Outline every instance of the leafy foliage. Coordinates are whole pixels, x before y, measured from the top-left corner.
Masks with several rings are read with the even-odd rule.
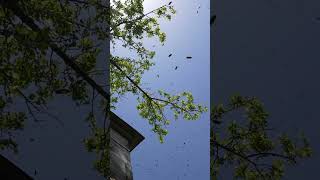
[[[311,148],[307,140],[304,136],[294,139],[290,138],[285,134],[275,137],[268,125],[267,119],[268,117],[268,113],[266,113],[260,101],[253,97],[244,97],[237,95],[232,97],[227,107],[220,105],[213,107],[211,117],[211,121],[212,125],[211,130],[210,141],[211,159],[210,166],[212,179],[217,179],[220,167],[230,165],[234,166],[234,178],[237,179],[249,179],[247,180],[266,179],[270,180],[281,179],[284,174],[284,164],[296,164],[299,159],[310,157],[312,153]],[[242,122],[239,120],[225,124],[226,132],[221,132],[218,124],[225,123],[228,122],[221,121],[226,114],[238,111],[242,109],[245,113],[246,120]]]
[[[96,92],[103,98],[100,109],[108,117],[109,107],[116,108],[116,104],[122,96],[128,93],[136,94],[138,102],[137,109],[142,117],[148,120],[154,132],[158,134],[161,142],[167,133],[165,127],[169,124],[170,120],[164,117],[167,112],[173,112],[176,119],[180,116],[188,120],[193,120],[198,118],[202,112],[206,111],[205,107],[195,104],[191,93],[183,92],[177,95],[172,95],[161,90],[156,93],[144,91],[141,84],[142,75],[155,65],[154,58],[155,52],[147,49],[142,42],[144,38],[156,37],[163,46],[167,35],[161,31],[158,20],[163,19],[171,20],[172,15],[176,13],[171,2],[148,13],[144,13],[143,0],[113,0],[111,6],[107,0],[24,0],[0,1],[0,89],[0,106],[1,130],[8,132],[9,136],[0,141],[0,148],[11,148],[17,151],[17,145],[12,137],[11,131],[23,129],[27,114],[37,122],[37,113],[45,111],[50,115],[46,106],[56,95],[63,95],[69,97],[78,105],[84,105],[93,104]],[[107,178],[108,172],[108,130],[106,126],[99,127],[93,111],[90,111],[86,119],[91,129],[91,136],[83,140],[89,152],[95,152],[101,155],[95,164],[96,169]],[[109,51],[107,44],[111,39],[111,46],[115,48],[120,45],[136,53],[136,57],[120,57],[116,56],[106,57],[103,52]],[[26,112],[10,112],[9,110],[20,97],[26,104]],[[100,77],[106,78],[106,73],[109,63],[110,59],[110,83],[99,84],[93,79]],[[107,94],[104,88],[110,86],[111,96],[110,102]]]
[[[141,88],[141,79],[143,74],[156,64],[152,60],[154,57],[156,52],[146,49],[143,43],[143,39],[147,37],[157,37],[163,45],[166,39],[166,34],[160,30],[158,19],[163,18],[171,20],[172,15],[176,13],[176,12],[172,5],[165,5],[144,15],[142,1],[125,1],[122,3],[118,1],[114,1],[115,6],[118,11],[112,15],[121,15],[123,19],[114,21],[116,25],[123,24],[119,26],[112,26],[111,33],[113,35],[112,42],[115,44],[120,44],[136,53],[137,58],[112,56],[111,59],[112,64],[111,69],[111,92],[112,96],[111,101],[112,102],[111,106],[115,107],[114,103],[118,102],[119,98],[127,93],[131,93],[137,96],[138,103],[137,108],[141,116],[148,120],[149,124],[153,126],[153,131],[159,135],[160,142],[163,142],[163,138],[167,133],[165,126],[169,124],[170,120],[165,117],[167,108],[172,110],[176,119],[180,115],[185,119],[189,120],[194,119],[198,119],[199,115],[207,109],[200,105],[195,104],[191,93],[186,92],[176,95],[171,95],[160,90],[155,93],[147,92]],[[150,14],[155,14],[155,16],[150,16]],[[126,25],[122,23],[127,22]]]

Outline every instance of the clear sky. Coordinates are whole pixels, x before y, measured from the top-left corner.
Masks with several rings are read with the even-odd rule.
[[[56,121],[45,116],[37,117],[46,122],[36,123],[31,120],[27,122],[25,130],[16,135],[20,152],[16,155],[9,152],[3,152],[3,154],[36,180],[62,180],[66,178],[70,180],[79,179],[101,180],[105,178],[98,176],[96,171],[91,170],[95,155],[86,151],[82,142],[83,138],[89,134],[89,130],[84,118],[91,107],[76,107],[67,97],[57,96],[55,100],[48,105],[50,111],[63,121],[63,125]],[[209,107],[209,56],[209,0],[178,0],[173,2],[178,12],[171,22],[161,22],[162,28],[167,34],[167,41],[165,46],[156,46],[157,53],[155,60],[157,64],[144,78],[145,87],[155,89],[160,88],[172,92],[192,91],[197,103],[201,103]],[[204,114],[200,120],[190,122],[180,119],[169,126],[169,134],[165,139],[165,143],[161,145],[147,122],[139,117],[135,108],[136,102],[131,97],[127,97],[119,105],[117,114],[144,135],[146,139],[132,152],[133,175],[136,180],[190,179],[209,179],[209,113]],[[146,0],[147,8],[151,9],[170,1],[154,0]],[[20,106],[13,106],[17,109],[24,107],[23,101]],[[153,43],[146,41],[148,47],[152,47]],[[192,60],[186,60],[185,56],[192,56]],[[169,52],[173,54],[171,58],[168,58]],[[161,75],[158,79],[155,74]],[[177,70],[173,69],[178,66]],[[199,12],[197,15],[197,7]]]
[[[177,11],[177,13],[170,22],[162,20],[160,24],[162,29],[167,35],[167,40],[164,46],[149,40],[145,41],[147,47],[151,48],[155,44],[156,57],[155,58],[156,65],[144,76],[144,87],[156,90],[163,89],[172,93],[178,93],[184,91],[189,91],[193,93],[196,102],[205,105],[209,108],[210,98],[210,85],[209,81],[210,71],[210,35],[209,16],[210,12],[209,8],[210,0],[177,0],[172,2]],[[209,113],[204,113],[198,121],[188,121],[181,119],[172,122],[168,129],[170,133],[166,136],[164,144],[161,145],[156,135],[152,132],[148,122],[140,117],[135,107],[137,102],[134,97],[129,96],[119,103],[116,113],[142,134],[144,135],[145,139],[136,149],[132,151],[132,162],[134,179],[140,180],[154,179],[152,180],[175,179],[187,180],[202,179],[209,179]],[[145,3],[146,10],[155,8],[170,1],[148,0]],[[192,56],[192,60],[187,60],[185,56]],[[127,51],[121,51],[116,53],[123,54]],[[175,71],[175,66],[179,67]],[[160,74],[158,79],[156,74]],[[170,58],[167,56],[172,53]]]

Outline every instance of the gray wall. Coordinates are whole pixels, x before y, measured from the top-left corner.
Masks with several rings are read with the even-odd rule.
[[[128,140],[127,140],[122,136],[118,133],[112,129],[111,128],[110,153],[110,159],[111,177],[115,179],[116,180],[133,180],[131,164],[130,159],[130,154],[128,144]]]

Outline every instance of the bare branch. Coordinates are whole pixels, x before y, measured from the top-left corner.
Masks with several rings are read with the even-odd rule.
[[[63,126],[64,124],[59,118],[49,112],[45,110],[42,110],[29,99],[21,90],[17,88],[18,89],[15,89],[21,97],[23,97],[27,106],[29,112],[32,117],[37,121],[39,121],[35,116],[32,111],[31,107],[28,105],[31,105],[37,112],[46,114],[48,116],[54,119],[58,122]],[[3,74],[6,79],[6,81],[10,82],[11,77],[3,71],[0,72]]]
[[[285,159],[286,159],[295,163],[296,163],[296,161],[293,157],[287,156],[281,154],[266,152],[260,152],[262,153],[251,154],[245,157],[250,158],[259,157],[264,156],[262,157],[269,156],[279,157]]]

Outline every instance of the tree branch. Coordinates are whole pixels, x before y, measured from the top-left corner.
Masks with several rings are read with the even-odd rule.
[[[78,66],[71,58],[67,55],[55,44],[50,41],[50,37],[47,37],[49,41],[49,45],[54,52],[65,62],[65,64],[69,66],[90,85],[99,92],[99,94],[105,98],[109,103],[110,101],[110,95],[101,87]],[[14,14],[21,19],[22,22],[29,26],[32,30],[38,32],[42,30],[35,23],[32,19],[23,13],[22,8],[21,10],[17,4],[16,6],[16,0],[11,0],[13,1],[4,1],[6,2],[0,1],[1,5],[13,11]]]
[[[28,111],[32,117],[33,117],[35,121],[39,121],[35,116],[32,111],[31,106],[30,108],[29,103],[37,112],[46,114],[48,116],[54,119],[63,126],[64,126],[64,123],[58,118],[54,115],[49,112],[48,112],[44,110],[42,110],[29,99],[21,90],[17,88],[16,90],[20,96],[22,96],[25,101],[25,102],[27,106]],[[6,80],[6,81],[10,82],[11,81],[11,77],[3,71],[0,71],[4,76]]]
[[[115,27],[117,27],[123,24],[128,23],[134,23],[140,20],[142,20],[142,19],[150,14],[151,14],[160,9],[164,7],[169,6],[169,4],[164,4],[166,5],[162,5],[162,6],[151,11],[136,18],[137,19],[129,20],[124,20],[116,24]]]
[[[294,158],[280,154],[267,152],[260,152],[262,153],[251,154],[245,157],[250,158],[251,158],[263,156],[271,156],[278,157],[289,160],[295,163],[296,163],[296,160]]]
[[[241,158],[242,159],[243,159],[253,165],[254,167],[263,179],[265,179],[265,178],[263,174],[259,168],[257,163],[256,163],[250,159],[246,156],[242,154],[241,153],[236,151],[233,149],[223,145],[223,144],[218,143],[216,140],[213,140],[213,145],[215,145],[235,155]]]
[[[79,3],[79,4],[90,5],[90,3],[85,1],[75,0],[67,0],[69,1]],[[100,3],[94,3],[97,5],[101,8],[109,9],[110,7],[104,5]]]
[[[184,108],[180,106],[178,106],[175,104],[169,101],[162,99],[152,97],[145,91],[136,83],[135,84],[134,80],[129,77],[115,61],[111,60],[110,59],[110,63],[114,66],[121,72],[122,72],[129,81],[137,88],[150,100],[154,102],[155,101],[159,101],[164,102],[170,104],[174,107],[179,109],[187,113],[190,112]],[[189,110],[192,111],[197,111],[195,110]]]

